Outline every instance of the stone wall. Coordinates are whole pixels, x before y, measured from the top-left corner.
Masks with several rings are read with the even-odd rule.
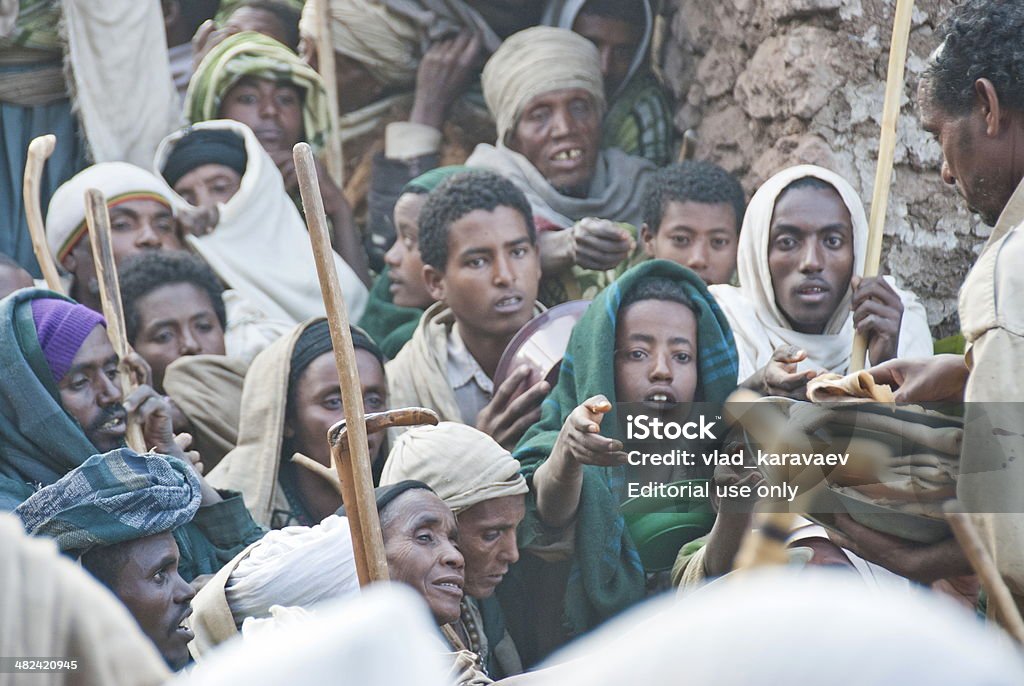
[[[665,0],[665,27],[656,57],[665,82],[678,102],[676,124],[680,132],[692,127],[698,135],[697,157],[713,160],[740,176],[748,193],[777,170],[799,162],[815,163],[831,169],[848,178],[869,206],[873,183],[895,0]],[[942,183],[938,173],[941,160],[940,148],[921,127],[914,107],[917,82],[926,58],[939,42],[934,32],[946,12],[955,4],[952,0],[918,0],[914,11],[892,185],[887,212],[882,270],[916,293],[924,303],[936,338],[957,332],[956,292],[989,230],[967,211],[952,188]]]

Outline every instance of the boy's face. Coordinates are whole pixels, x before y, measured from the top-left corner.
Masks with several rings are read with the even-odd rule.
[[[738,219],[732,206],[725,203],[710,204],[691,201],[669,201],[664,208],[660,224],[655,232],[646,224],[642,227],[641,234],[646,253],[654,258],[671,260],[697,273],[708,285],[729,283],[736,268],[738,241]]]
[[[506,206],[498,206],[492,211],[474,210],[451,224],[448,234],[448,257],[445,271],[441,272],[428,265],[424,266],[424,277],[432,296],[437,300],[443,300],[452,309],[461,329],[471,335],[489,338],[509,339],[532,318],[540,276],[540,262],[537,247],[531,242],[525,218],[516,210]]]
[[[698,383],[698,349],[696,316],[687,306],[675,302],[656,300],[641,300],[620,311],[616,334],[614,363],[616,399],[621,403],[642,403],[646,409],[656,413],[671,413],[678,404],[692,402]]]

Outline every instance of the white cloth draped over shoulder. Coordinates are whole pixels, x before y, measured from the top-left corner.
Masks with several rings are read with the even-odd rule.
[[[247,162],[239,191],[226,203],[219,205],[219,221],[214,230],[203,236],[188,236],[189,243],[231,288],[237,290],[250,302],[269,318],[294,324],[325,313],[309,236],[298,210],[285,190],[281,174],[249,128],[236,121],[214,120],[193,124],[192,129],[232,130],[244,139]],[[350,320],[356,321],[364,312],[369,292],[353,270],[339,255],[335,254],[335,263]],[[161,171],[173,147],[190,129],[183,129],[172,134],[162,141],[156,155],[155,170],[162,180]],[[168,186],[167,193],[176,209],[192,207]]]
[[[799,165],[781,171],[764,183],[753,196],[746,211],[740,235],[737,259],[739,286],[713,285],[709,289],[725,313],[732,329],[739,357],[739,380],[744,380],[768,363],[774,350],[781,345],[792,345],[806,351],[808,356],[799,366],[800,370],[824,370],[841,374],[847,371],[854,336],[852,303],[852,287],[848,289],[822,334],[803,334],[793,329],[776,302],[768,261],[769,232],[776,201],[783,191],[797,179],[815,177],[828,183],[836,189],[850,212],[853,232],[854,275],[863,275],[868,235],[868,224],[863,206],[855,190],[840,176],[826,169],[811,165]],[[933,346],[925,310],[913,293],[898,287],[893,278],[885,277],[899,296],[904,308],[900,329],[897,357],[920,357],[933,355]]]

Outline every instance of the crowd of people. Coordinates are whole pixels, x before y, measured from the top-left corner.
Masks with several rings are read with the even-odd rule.
[[[815,381],[848,373],[856,335],[865,340],[867,372],[903,403],[965,402],[956,497],[973,516],[1004,585],[1024,611],[1024,482],[1020,426],[1024,304],[1016,300],[1024,207],[1024,4],[1016,0],[965,0],[945,17],[917,91],[918,116],[942,148],[941,176],[993,230],[961,289],[959,314],[966,350],[937,355],[923,305],[890,276],[867,276],[869,229],[862,198],[836,171],[792,161],[748,195],[735,175],[710,161],[682,158],[670,99],[650,66],[659,3],[648,0],[340,0],[277,0],[0,0],[0,510],[0,658],[78,658],[78,684],[337,682],[339,670],[362,683],[482,684],[654,682],[691,671],[697,683],[911,683],[1022,683],[1024,661],[984,619],[1013,633],[1014,618],[998,612],[957,540],[911,541],[841,513],[780,529],[755,517],[753,498],[726,491],[650,506],[658,517],[637,516],[629,482],[757,486],[767,475],[740,465],[632,464],[625,414],[641,409],[666,421],[686,422],[694,402],[717,416],[736,390],[803,403]],[[366,414],[425,407],[435,423],[368,433],[375,501],[390,579],[406,589],[360,591],[357,556],[327,434],[345,417],[342,390],[292,151],[301,141],[312,148]],[[106,198],[128,353],[116,353],[120,322],[108,322],[83,196],[91,188]],[[29,142],[50,132],[58,138],[39,185],[46,245],[33,244],[21,188]],[[578,315],[547,374],[515,357],[529,331],[571,305]],[[788,570],[760,579],[729,574],[752,530],[777,541]],[[673,441],[678,450],[752,452],[743,436]],[[60,284],[42,281],[37,255],[58,267]],[[127,447],[137,429],[147,453]],[[635,650],[644,666],[623,667]]]

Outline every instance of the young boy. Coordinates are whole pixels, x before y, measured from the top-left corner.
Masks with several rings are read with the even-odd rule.
[[[708,285],[729,283],[735,270],[739,235],[745,208],[744,192],[737,179],[720,167],[707,161],[688,161],[659,170],[648,185],[643,203],[643,223],[641,237],[646,253],[652,257],[671,260],[696,272]]]
[[[506,447],[513,446],[528,426],[539,418],[539,404],[550,388],[543,382],[522,390],[526,370],[516,370],[497,390],[491,382],[500,357],[515,333],[538,312],[536,300],[540,275],[540,262],[532,213],[526,197],[509,181],[491,172],[470,172],[450,177],[430,194],[420,216],[419,244],[426,287],[437,302],[425,311],[411,340],[386,368],[393,406],[423,406],[435,410],[443,420],[472,424]]]

